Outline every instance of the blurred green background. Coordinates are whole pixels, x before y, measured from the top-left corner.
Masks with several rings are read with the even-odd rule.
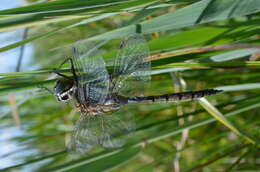
[[[254,0],[88,0],[69,0],[37,1],[27,0],[22,7],[0,10],[0,32],[5,33],[20,32],[20,36],[25,38],[8,44],[1,42],[0,53],[11,53],[15,48],[18,52],[17,57],[22,57],[20,69],[15,72],[15,67],[10,71],[6,70],[0,73],[0,133],[1,151],[0,156],[0,171],[88,171],[92,172],[109,170],[114,171],[162,172],[167,171],[259,171],[259,134],[260,84],[259,80],[260,56],[260,0]],[[134,32],[136,23],[141,24],[143,33],[148,42],[152,55],[148,58],[152,64],[152,83],[145,88],[144,95],[156,95],[191,90],[198,90],[210,88],[224,89],[223,93],[195,101],[179,103],[161,103],[126,106],[122,111],[127,111],[134,115],[137,129],[133,134],[133,141],[120,149],[112,150],[105,150],[99,147],[85,155],[72,155],[66,152],[66,144],[69,140],[72,129],[79,116],[74,107],[73,103],[59,103],[54,96],[41,87],[53,88],[57,76],[52,73],[53,69],[58,67],[68,56],[67,52],[69,45],[79,40],[111,40],[100,50],[106,61],[111,61],[115,57],[120,39]],[[2,66],[8,55],[0,55]],[[25,50],[31,47],[31,53],[23,53],[22,46]],[[18,58],[12,62],[18,62]]]

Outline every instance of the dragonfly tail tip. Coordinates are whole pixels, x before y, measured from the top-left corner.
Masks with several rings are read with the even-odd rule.
[[[214,93],[217,94],[224,92],[224,90],[218,89],[213,89]]]

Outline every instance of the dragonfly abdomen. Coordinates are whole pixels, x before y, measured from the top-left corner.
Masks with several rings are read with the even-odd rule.
[[[129,103],[142,102],[146,103],[151,102],[175,102],[191,100],[201,98],[203,97],[213,95],[222,92],[222,90],[218,90],[210,89],[209,90],[193,91],[177,93],[167,94],[156,96],[139,97],[129,98]]]

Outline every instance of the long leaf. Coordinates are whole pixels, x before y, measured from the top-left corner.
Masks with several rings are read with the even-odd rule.
[[[242,16],[256,13],[260,11],[260,0],[203,0],[183,8],[166,14],[155,18],[151,20],[140,23],[142,26],[142,33],[146,34],[151,33],[183,28],[193,26],[193,25],[206,23],[214,21],[227,19]],[[105,38],[110,39],[124,37],[130,34],[135,32],[135,26],[128,26],[116,30],[92,37],[91,39],[101,39],[101,40]]]
[[[0,17],[0,31],[6,31],[19,28],[33,26],[43,24],[74,19],[83,18],[104,13],[120,12],[122,9],[126,9],[131,8],[138,6],[144,6],[153,3],[159,0],[141,0],[137,1],[135,0],[127,1],[113,0],[113,2],[108,0],[103,0],[99,1],[95,0],[88,1],[82,0],[78,1],[78,0],[64,0],[60,1],[54,1],[37,4],[30,6],[11,9],[0,11],[0,15],[10,15],[7,17]],[[85,15],[80,13],[85,12]]]
[[[201,105],[215,118],[231,130],[238,135],[242,136],[248,141],[251,143],[255,144],[259,144],[257,139],[252,137],[250,134],[238,128],[224,117],[224,115],[216,108],[205,98],[202,98],[198,100]]]
[[[132,158],[138,154],[140,150],[140,148],[136,147],[138,148],[131,148],[120,151],[115,151],[110,154],[105,154],[105,156],[101,156],[96,159],[95,158],[91,160],[88,158],[82,158],[78,160],[75,162],[70,162],[49,170],[52,171],[58,172],[69,171],[80,171],[86,169],[89,171],[94,172],[99,172],[107,170],[117,166],[122,163]]]

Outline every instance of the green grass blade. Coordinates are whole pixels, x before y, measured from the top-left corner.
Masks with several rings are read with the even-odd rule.
[[[49,36],[53,35],[57,33],[65,30],[68,29],[81,25],[87,24],[93,22],[104,19],[105,18],[110,17],[115,15],[115,13],[111,13],[107,14],[99,15],[85,19],[77,23],[68,25],[64,27],[56,29],[53,30],[46,33],[40,34],[35,35],[27,39],[20,41],[17,42],[0,48],[0,52],[2,52],[18,47],[30,42],[40,39],[45,38]],[[1,28],[0,30],[1,32]]]
[[[222,62],[214,63],[216,62],[208,63],[197,63],[193,62],[189,63],[174,63],[165,65],[157,66],[153,67],[153,69],[162,69],[179,68],[191,68],[198,69],[217,68],[246,68],[244,67],[259,68],[260,66],[260,62],[256,61],[251,62],[251,61],[247,62]],[[51,73],[54,71],[49,69],[47,70],[41,70],[29,72],[20,72],[4,73],[0,73],[0,76],[3,77],[14,77],[30,75],[46,74]],[[64,71],[68,71],[68,69],[64,69]]]
[[[241,62],[237,61],[233,61],[231,62],[218,62],[200,63],[193,62],[185,63],[175,63],[164,65],[153,67],[156,69],[164,69],[169,68],[182,67],[186,67],[194,69],[199,69],[216,68],[259,68],[260,66],[260,62],[258,61],[249,61]]]
[[[237,59],[238,59],[248,56],[252,54],[260,51],[260,49],[244,49],[242,50],[237,50],[221,54],[209,57],[208,59],[202,60],[203,61],[221,62],[226,61]]]
[[[48,169],[51,171],[59,172],[68,171],[80,171],[84,169],[87,169],[92,172],[96,172],[105,171],[117,166],[126,161],[132,158],[138,154],[140,150],[140,148],[129,148],[129,149],[114,151],[109,154],[103,154],[103,157],[102,155],[92,159],[86,158],[82,158],[78,160],[75,162],[70,162],[68,163],[52,169]]]
[[[249,142],[253,144],[259,144],[257,140],[257,139],[252,138],[249,134],[244,131],[243,131],[235,126],[229,121],[225,118],[223,114],[216,108],[205,98],[202,98],[198,100],[200,104],[206,111],[223,124],[228,128],[238,135],[242,136]]]
[[[89,16],[96,15],[104,13],[108,13],[119,12],[124,9],[133,8],[134,7],[147,5],[155,2],[159,0],[138,0],[140,1],[131,0],[130,2],[125,0],[124,1],[116,0],[111,1],[107,0],[96,1],[94,0],[90,1],[80,0],[81,1],[75,0],[70,0],[73,2],[68,2],[67,0],[63,1],[54,1],[37,4],[30,6],[22,7],[0,11],[0,15],[8,15],[10,16],[0,18],[0,31],[7,31],[18,28],[36,26],[36,25],[45,24],[56,22],[88,17]],[[70,3],[75,3],[75,7],[74,5]],[[143,8],[139,8],[138,11]]]
[[[0,170],[3,171],[10,171],[11,169],[20,167],[32,164],[33,163],[41,161],[47,159],[52,158],[56,156],[62,155],[66,153],[66,151],[62,151],[54,153],[48,155],[33,159],[34,160],[30,160],[24,163],[19,164],[9,167],[2,169]]]
[[[249,83],[245,84],[241,84],[235,85],[225,86],[217,87],[216,89],[224,90],[225,92],[234,91],[250,90],[251,89],[259,89],[260,87],[260,83]]]
[[[185,170],[185,172],[195,172],[199,170],[202,170],[204,166],[205,167],[206,167],[211,164],[218,160],[219,160],[234,153],[242,151],[244,149],[249,147],[251,145],[249,144],[245,144],[241,145],[236,145],[234,149],[233,145],[232,148],[227,148],[229,149],[225,148],[226,149],[228,150],[223,150],[223,152],[219,155],[218,155],[207,161],[201,164],[197,165],[193,167],[188,170]],[[219,151],[220,150],[215,151],[218,153]],[[215,153],[214,151],[213,154]],[[228,146],[230,147],[230,145]]]
[[[35,15],[28,15],[14,16],[2,18],[0,18],[0,32],[3,32],[12,30],[20,28],[28,27],[37,26],[50,23],[59,22],[69,20],[84,18],[86,18],[86,16],[69,16],[57,17],[45,18],[38,14],[33,14]]]
[[[260,10],[260,1],[256,0],[244,0],[240,4],[238,0],[217,0],[219,1],[211,0],[203,0],[183,8],[166,14],[155,18],[151,20],[140,23],[142,26],[142,33],[146,34],[151,33],[183,28],[193,26],[197,24],[207,23],[214,21],[227,19],[251,14],[256,13]],[[101,40],[105,38],[109,39],[118,38],[124,37],[130,34],[135,32],[135,26],[128,26],[116,30],[92,37],[91,39],[101,39]]]
[[[83,0],[61,0],[57,1],[49,1],[35,4],[23,7],[21,7],[10,9],[0,11],[0,15],[6,15],[25,14],[35,14],[47,12],[59,12],[63,11],[64,12],[68,12],[79,9],[95,9],[95,10],[100,7],[109,6],[129,2],[126,0],[98,0],[100,1],[94,0],[87,1]],[[134,0],[129,0],[132,1]]]

